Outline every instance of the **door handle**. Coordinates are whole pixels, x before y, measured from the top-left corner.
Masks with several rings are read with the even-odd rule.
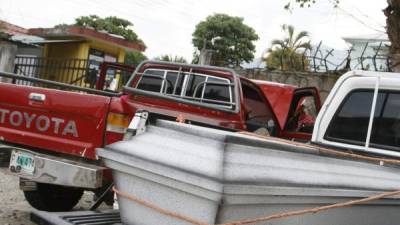
[[[30,93],[29,95],[29,99],[34,101],[43,102],[45,101],[46,97],[46,95],[37,93]]]

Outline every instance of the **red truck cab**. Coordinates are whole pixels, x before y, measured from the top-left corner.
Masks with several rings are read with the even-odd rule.
[[[294,86],[264,81],[252,80],[239,76],[232,69],[154,62],[148,62],[138,67],[124,89],[127,95],[124,99],[129,108],[146,110],[153,113],[175,117],[181,116],[188,122],[228,129],[252,131],[265,127],[270,135],[292,139],[310,140],[312,129],[304,132],[296,127],[290,127],[290,123],[298,125],[292,120],[301,104],[307,103],[307,107],[312,109],[308,113],[315,117],[320,107],[319,91],[314,87],[298,88]]]

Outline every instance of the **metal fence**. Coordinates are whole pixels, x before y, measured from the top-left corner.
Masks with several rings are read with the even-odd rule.
[[[297,57],[301,56],[301,60],[297,59],[297,63],[295,57],[281,55],[279,62],[280,63],[279,68],[273,68],[279,70],[294,70],[320,72],[333,72],[353,70],[357,69],[362,70],[366,70],[387,72],[391,72],[391,60],[387,50],[389,46],[384,42],[376,42],[372,43],[366,42],[357,56],[354,48],[339,52],[339,50],[323,48],[322,41],[312,50],[307,50],[303,52],[296,52]]]
[[[84,87],[90,87],[90,85],[85,78],[87,78],[89,73],[89,61],[82,59],[71,59],[49,58],[35,57],[17,56],[15,59],[15,64],[14,73],[22,75],[27,77],[38,78],[49,80],[56,81],[63,83]],[[17,81],[18,84],[25,85],[34,85],[26,81]]]
[[[111,65],[114,63],[107,63],[107,67],[101,67],[101,63],[97,61],[91,60],[71,58],[70,59],[58,58],[49,58],[25,56],[17,56],[15,59],[15,64],[14,73],[31,78],[38,78],[53,81],[85,88],[95,88],[97,80],[100,74],[102,68],[106,71],[103,71],[105,77],[102,88],[104,90],[117,92],[122,91],[122,88],[126,81],[130,76],[133,70],[131,67],[119,64],[117,65]],[[36,83],[26,80],[16,80],[13,82],[21,85],[49,87],[40,82]],[[119,78],[114,80],[117,76]]]

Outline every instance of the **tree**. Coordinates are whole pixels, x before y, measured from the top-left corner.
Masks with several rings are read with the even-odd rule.
[[[126,52],[124,63],[128,65],[137,65],[141,62],[148,59],[143,53],[136,51],[128,51],[130,52]]]
[[[390,50],[392,57],[392,69],[397,72],[400,72],[400,17],[400,0],[388,0],[388,7],[383,10],[386,17],[386,28],[389,39],[391,42],[391,46]]]
[[[243,18],[239,17],[234,17],[224,14],[215,14],[211,16],[208,16],[205,21],[198,23],[192,36],[193,37],[192,42],[195,48],[200,51],[206,49],[212,51],[211,65],[220,66],[239,66],[243,62],[249,62],[254,58],[255,48],[253,41],[259,40],[259,38],[254,29],[248,26],[243,23]]]
[[[175,56],[164,54],[166,55],[162,55],[155,58],[155,60],[170,62],[185,63],[187,63],[187,61],[184,57],[178,56],[175,55]]]
[[[276,39],[271,42],[271,48],[268,49],[269,55],[264,59],[268,67],[273,69],[288,70],[301,70],[306,69],[309,63],[307,59],[304,58],[302,53],[306,51],[311,49],[308,32],[302,31],[296,34],[293,25],[282,25],[282,29],[285,34],[285,38],[282,40]]]
[[[128,40],[133,41],[142,42],[138,37],[136,33],[132,29],[128,28],[134,25],[130,21],[120,18],[113,16],[102,18],[96,15],[90,15],[88,16],[82,16],[75,19],[75,23],[73,25],[77,26],[86,27],[90,27],[98,31],[106,31],[109,33],[119,35],[123,37]],[[55,26],[55,28],[61,28],[69,26],[68,24],[60,24]]]
[[[193,57],[191,63],[194,64],[198,64],[200,60],[200,56],[199,56],[198,52],[194,51],[193,53]]]
[[[310,7],[311,7],[311,5],[316,3],[317,0],[296,0],[295,3],[296,4],[297,4],[302,8],[307,7],[305,6]],[[336,7],[337,7],[340,1],[341,0],[330,0],[331,3]],[[291,9],[291,4],[293,1],[293,0],[289,2],[285,5],[285,7],[283,8],[287,9]]]
[[[387,0],[388,6],[382,11],[386,17],[386,30],[391,44],[390,48],[391,58],[392,69],[396,72],[400,72],[400,14],[400,0]],[[297,4],[301,7],[307,6],[310,7],[317,0],[295,0]],[[338,6],[340,0],[333,0],[332,2],[334,6]],[[284,7],[287,9],[291,9],[290,2]]]

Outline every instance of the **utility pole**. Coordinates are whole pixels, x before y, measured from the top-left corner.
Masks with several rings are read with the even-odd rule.
[[[206,44],[207,40],[204,38],[203,42],[203,46],[201,50],[200,49],[199,61],[199,65],[210,65],[211,61],[211,58],[212,54],[211,50],[207,49],[206,48]]]
[[[201,50],[200,49],[199,63],[197,64],[202,65],[210,65],[211,63],[212,53],[213,55],[214,50],[210,49],[207,49],[206,46],[207,41],[204,37],[203,42],[203,46]],[[214,46],[214,44],[216,40],[220,40],[221,38],[222,37],[218,36],[211,39],[211,46]]]
[[[210,65],[211,63],[212,51],[214,50],[206,49],[202,49],[200,52],[199,61],[199,65]]]

